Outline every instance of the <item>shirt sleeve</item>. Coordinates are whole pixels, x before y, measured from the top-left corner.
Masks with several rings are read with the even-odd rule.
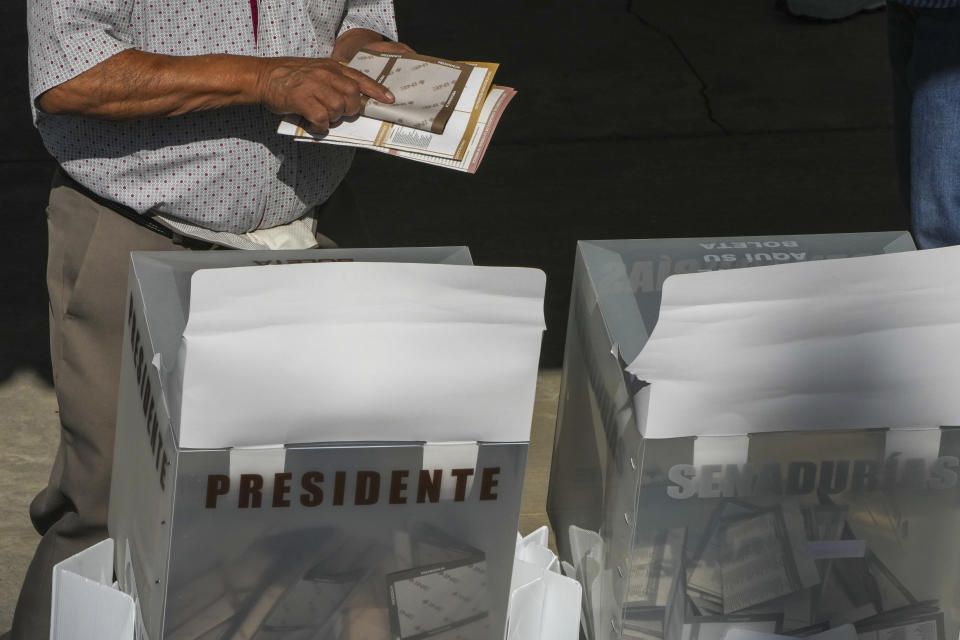
[[[67,81],[118,53],[135,45],[134,30],[131,23],[134,0],[28,0],[27,24],[29,41],[28,62],[31,105],[36,119],[35,100],[44,92]]]
[[[392,41],[396,41],[398,37],[393,0],[348,0],[347,7],[338,35],[338,37],[347,31],[354,28],[364,28],[380,34]]]

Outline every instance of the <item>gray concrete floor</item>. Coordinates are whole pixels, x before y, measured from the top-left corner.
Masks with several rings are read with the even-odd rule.
[[[3,417],[3,445],[0,450],[0,560],[0,631],[8,629],[24,574],[39,539],[30,522],[27,509],[34,495],[45,485],[59,438],[59,427],[56,398],[51,388],[43,379],[28,371],[21,371],[0,384],[0,413]]]
[[[349,181],[358,198],[360,215],[330,235],[373,246],[467,244],[479,264],[537,266],[548,272],[547,331],[522,526],[527,531],[542,523],[548,464],[576,239],[834,232],[901,229],[906,226],[895,187],[884,13],[878,12],[835,24],[809,24],[775,13],[772,0],[594,0],[590,2],[493,0],[426,4],[396,0],[401,37],[422,52],[451,58],[501,61],[498,81],[521,92],[506,112],[479,174],[467,176],[371,154],[359,154]],[[0,182],[8,242],[0,256],[4,299],[0,323],[0,608],[0,632],[7,626],[19,583],[36,538],[29,527],[25,505],[45,480],[56,442],[56,405],[50,388],[44,283],[45,233],[42,211],[53,166],[31,125],[26,86],[25,2],[0,4],[0,52],[9,69],[0,98]]]

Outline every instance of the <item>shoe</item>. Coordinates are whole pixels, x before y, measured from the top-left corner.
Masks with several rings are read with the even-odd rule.
[[[886,0],[777,0],[776,7],[796,17],[826,21],[836,21],[851,17],[861,12],[877,10],[886,6]]]

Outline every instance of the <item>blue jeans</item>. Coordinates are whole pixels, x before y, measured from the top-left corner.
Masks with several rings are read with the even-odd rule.
[[[895,141],[901,193],[911,213],[911,226],[918,248],[928,248],[960,244],[960,8],[938,9],[917,9],[892,2],[888,4],[889,48],[893,72]]]

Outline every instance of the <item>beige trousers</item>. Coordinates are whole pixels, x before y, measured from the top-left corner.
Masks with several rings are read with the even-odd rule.
[[[130,251],[138,250],[182,250],[174,241],[134,223],[64,184],[58,175],[54,180],[47,210],[49,245],[47,269],[51,359],[61,423],[61,440],[47,487],[37,495],[30,507],[30,517],[42,537],[26,576],[13,621],[12,638],[19,640],[47,640],[49,635],[52,565],[107,537],[106,524],[123,328],[122,323]]]

